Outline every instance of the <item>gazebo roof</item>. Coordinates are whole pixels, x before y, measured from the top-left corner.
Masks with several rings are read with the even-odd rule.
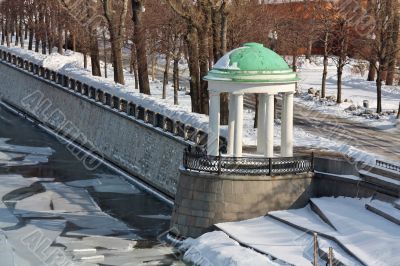
[[[258,43],[246,43],[241,47],[231,51],[225,55],[215,64],[213,68],[204,79],[210,81],[218,81],[244,83],[276,83],[280,84],[295,83],[298,79],[296,73],[291,70],[283,58],[271,50]]]

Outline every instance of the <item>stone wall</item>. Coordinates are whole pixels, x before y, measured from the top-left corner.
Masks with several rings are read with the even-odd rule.
[[[4,101],[27,113],[53,129],[82,145],[91,151],[110,161],[168,195],[174,197],[176,193],[179,175],[179,167],[182,161],[183,149],[191,143],[180,136],[155,127],[151,120],[147,123],[127,114],[125,104],[125,111],[108,105],[101,101],[97,101],[89,96],[89,92],[77,92],[54,82],[39,75],[35,75],[24,69],[17,68],[11,64],[0,61],[0,95]],[[89,168],[95,164],[89,163]]]
[[[305,206],[312,195],[312,189],[311,184],[313,173],[305,174],[282,176],[239,176],[210,174],[193,172],[181,169],[181,173],[177,195],[171,224],[177,234],[190,237],[197,237],[203,233],[209,231],[213,224],[222,222],[235,221],[253,218],[265,215],[270,211],[292,208],[299,208]]]

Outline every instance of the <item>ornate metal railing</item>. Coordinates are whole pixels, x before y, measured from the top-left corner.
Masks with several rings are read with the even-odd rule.
[[[382,161],[378,160],[376,161],[376,165],[387,169],[395,171],[400,172],[400,166],[398,165],[396,165]]]
[[[310,172],[314,171],[314,158],[313,154],[308,155],[304,155],[286,158],[273,158],[251,157],[237,157],[215,156],[208,156],[204,150],[192,147],[188,147],[184,152],[183,165],[185,169],[195,171],[220,174],[243,175],[269,175],[267,176],[294,174]]]

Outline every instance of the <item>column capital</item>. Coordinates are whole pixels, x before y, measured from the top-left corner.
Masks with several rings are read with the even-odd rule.
[[[229,93],[235,96],[242,96],[246,93],[242,92],[231,92],[233,93]]]

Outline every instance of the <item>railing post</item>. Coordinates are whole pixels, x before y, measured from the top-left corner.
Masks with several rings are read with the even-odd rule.
[[[313,168],[315,168],[315,164],[314,159],[315,161],[314,152],[312,152],[311,157],[311,170],[313,173],[315,169]]]
[[[313,262],[313,266],[318,266],[318,241],[317,237],[318,237],[317,233],[314,233],[313,236],[313,252],[314,250],[313,255],[314,259]]]
[[[333,248],[331,247],[329,247],[328,258],[328,262],[329,266],[333,266],[334,265],[333,260],[334,262]]]
[[[221,175],[222,173],[222,168],[221,170],[222,166],[222,160],[221,151],[219,151],[218,162],[218,175]]]
[[[188,170],[187,163],[188,149],[186,147],[183,153],[183,166],[186,170],[187,168]]]
[[[272,164],[272,158],[270,158],[272,157],[268,158],[269,162],[269,176],[272,176],[272,169],[273,171]]]

